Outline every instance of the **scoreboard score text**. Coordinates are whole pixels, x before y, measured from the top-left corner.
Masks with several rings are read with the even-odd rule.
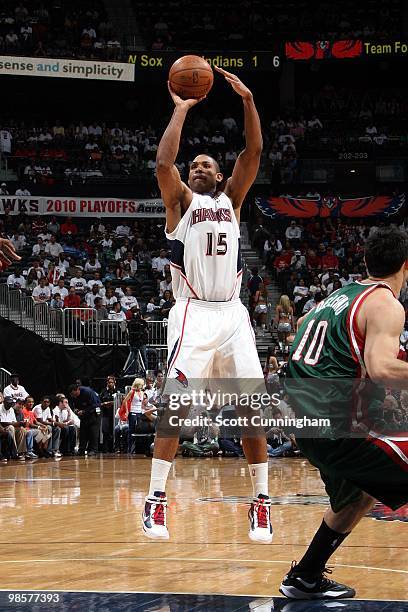
[[[281,61],[280,52],[268,51],[252,52],[226,52],[196,53],[203,57],[212,67],[217,66],[226,70],[252,70],[266,71],[279,69]],[[128,58],[128,63],[135,65],[135,69],[160,70],[168,70],[175,61],[184,54],[188,54],[183,52],[139,52],[141,53],[130,54]]]

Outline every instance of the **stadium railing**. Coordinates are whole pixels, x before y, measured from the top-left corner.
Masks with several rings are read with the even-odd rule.
[[[3,391],[4,388],[10,384],[10,382],[11,372],[10,372],[4,368],[0,367],[0,391]]]
[[[12,289],[5,284],[0,284],[0,315],[28,330],[33,331],[47,340],[68,345],[78,344],[97,345],[114,345],[129,346],[129,341],[126,321],[98,320],[97,311],[91,308],[78,308],[54,309],[47,303],[36,303],[32,297],[24,295],[22,291],[17,289]],[[148,327],[148,338],[147,347],[155,350],[158,363],[165,363],[167,342],[167,321],[147,321]]]

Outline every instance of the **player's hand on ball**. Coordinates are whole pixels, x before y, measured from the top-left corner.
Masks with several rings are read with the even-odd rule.
[[[240,96],[244,98],[252,98],[252,92],[243,83],[236,75],[232,74],[217,66],[214,66],[214,69],[218,72],[223,75],[225,79]]]
[[[14,261],[20,261],[21,257],[16,254],[15,248],[13,244],[10,240],[6,239],[0,238],[0,259],[1,269],[4,269]]]
[[[191,108],[201,101],[205,99],[206,96],[201,97],[196,99],[194,98],[187,99],[183,99],[174,92],[171,88],[170,82],[168,80],[168,86],[169,92],[176,106],[183,107],[181,108],[186,108],[187,110]]]

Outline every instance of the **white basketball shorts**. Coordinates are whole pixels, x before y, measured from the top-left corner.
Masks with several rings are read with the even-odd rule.
[[[187,389],[190,381],[198,381],[216,379],[244,379],[258,381],[257,385],[264,378],[256,347],[255,337],[250,321],[248,311],[239,299],[226,302],[211,302],[188,298],[177,298],[175,306],[170,310],[168,322],[168,363],[167,380],[176,379]]]

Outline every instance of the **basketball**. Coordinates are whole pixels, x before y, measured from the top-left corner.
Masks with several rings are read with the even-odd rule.
[[[214,77],[212,68],[206,60],[199,56],[193,55],[186,55],[174,62],[169,71],[169,79],[172,90],[179,96],[184,99],[195,98],[199,98],[208,94],[212,87]]]

